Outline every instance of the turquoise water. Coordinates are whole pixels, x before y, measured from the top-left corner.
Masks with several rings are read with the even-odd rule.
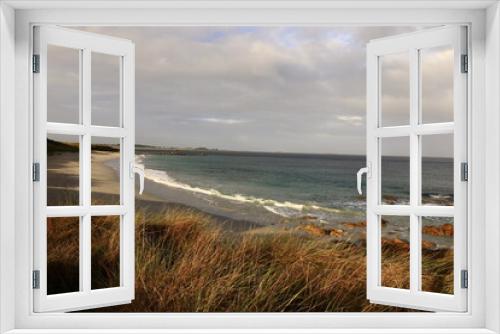
[[[333,221],[350,217],[354,220],[364,219],[365,211],[365,198],[356,193],[356,172],[366,164],[364,156],[240,152],[219,152],[209,151],[195,154],[186,150],[175,155],[160,153],[145,153],[140,156],[145,165],[147,178],[151,181],[195,194],[211,201],[211,206],[216,207],[219,201],[239,203],[256,206],[281,216],[290,217],[308,214],[327,221]],[[423,162],[423,198],[452,199],[453,195],[452,160],[443,158],[425,158]],[[394,204],[404,204],[408,202],[409,186],[408,178],[409,172],[408,158],[400,157],[389,157],[383,159],[382,194],[389,195]]]

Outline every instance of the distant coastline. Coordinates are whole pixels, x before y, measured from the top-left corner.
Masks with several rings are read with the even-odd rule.
[[[136,298],[133,303],[120,307],[111,307],[103,311],[165,312],[180,311],[194,312],[193,301],[175,298],[169,302],[150,301],[150,290],[159,291],[165,296],[178,296],[170,291],[186,288],[185,293],[198,297],[198,291],[184,285],[186,273],[194,272],[197,278],[208,275],[203,286],[216,289],[226,301],[234,297],[232,288],[249,292],[248,301],[254,300],[252,292],[260,290],[260,282],[266,282],[272,273],[273,282],[282,277],[290,278],[290,268],[302,263],[303,271],[292,270],[296,274],[291,278],[301,280],[307,276],[307,281],[299,285],[300,290],[316,298],[312,304],[304,304],[307,310],[326,311],[346,311],[342,300],[335,304],[317,304],[330,298],[317,289],[302,289],[305,284],[318,285],[318,280],[310,280],[310,267],[320,270],[314,275],[333,288],[331,295],[347,294],[351,311],[397,310],[392,308],[378,308],[366,302],[364,276],[366,260],[366,221],[364,216],[347,215],[352,219],[341,219],[329,225],[319,216],[317,211],[299,210],[290,216],[283,215],[287,210],[274,213],[266,208],[267,203],[226,199],[181,188],[172,187],[147,178],[144,195],[136,194],[136,242],[140,248],[136,264],[137,271],[141,277],[162,277],[153,281],[136,280]],[[422,226],[423,285],[430,291],[450,293],[453,287],[453,246],[448,242],[453,240],[453,224],[428,222]],[[52,205],[66,205],[68,198],[78,199],[78,151],[73,144],[50,143],[48,168],[50,179],[47,196]],[[381,222],[382,234],[381,245],[384,256],[382,281],[388,286],[407,288],[409,283],[408,256],[410,247],[407,227],[384,218]],[[115,203],[119,198],[118,152],[117,147],[93,146],[92,165],[92,202],[96,205]],[[70,280],[78,282],[78,270],[70,265],[79,262],[71,261],[62,265],[49,259],[48,269],[53,275],[52,288],[64,288]],[[231,285],[231,290],[226,290],[226,273],[218,268],[227,268],[228,260],[235,260],[230,267],[244,281]],[[289,284],[279,283],[279,296],[296,300],[295,284]],[[102,262],[96,269],[102,268],[103,285],[107,280],[115,282],[116,276],[109,277],[109,262]],[[297,306],[282,309],[280,304],[268,304],[267,311],[297,311]],[[176,159],[213,159],[205,156],[161,155]],[[228,311],[224,304],[212,305],[214,311]],[[60,246],[63,241],[59,233],[50,235]],[[120,253],[118,248],[107,254],[110,258]],[[164,266],[168,259],[176,259],[172,266]],[[74,254],[68,248],[56,250]],[[231,161],[239,156],[224,156]],[[312,159],[298,159],[307,164]],[[103,240],[98,247],[108,246]],[[294,161],[288,154],[285,161]],[[105,223],[108,217],[98,217]],[[255,158],[246,156],[244,160],[248,161]],[[334,211],[335,216],[344,214]]]
[[[334,210],[330,213],[338,217],[337,222],[331,222],[327,223],[313,211],[292,207],[297,204],[291,203],[268,202],[272,197],[267,200],[253,198],[233,200],[230,194],[223,194],[213,197],[213,190],[193,191],[192,186],[174,187],[156,179],[147,171],[146,189],[144,195],[137,198],[141,202],[159,203],[155,205],[147,205],[153,208],[164,208],[164,204],[180,205],[202,211],[229,225],[237,225],[246,229],[262,228],[267,231],[279,230],[286,226],[297,228],[303,225],[316,226],[302,230],[307,233],[330,235],[336,239],[363,240],[364,236],[364,216],[353,215],[347,210]],[[93,187],[93,196],[103,199],[112,196],[118,196],[117,186],[119,178],[117,172],[117,154],[118,148],[111,145],[93,145],[93,177],[97,179]],[[246,152],[215,150],[202,148],[186,149],[147,147],[139,145],[137,149],[137,154],[154,154],[178,156],[199,156],[210,155],[256,157],[288,157],[299,158],[303,156],[309,157],[350,157],[342,155],[257,152]],[[74,144],[60,143],[52,141],[49,146],[49,154],[58,153],[57,165],[53,172],[53,177],[63,179],[78,173],[78,165],[71,165],[71,160],[68,155],[76,152]],[[449,244],[449,236],[438,227],[436,228],[427,228],[433,239],[434,246],[428,248],[442,247]],[[399,228],[390,224],[387,227],[390,238],[404,238],[404,231],[398,232]],[[294,210],[292,215],[284,214],[288,212],[288,205]],[[437,198],[436,201],[445,203],[446,199]],[[237,199],[243,195],[237,195]]]
[[[300,152],[260,151],[232,150],[227,150],[223,149],[199,147],[195,148],[160,147],[158,146],[136,145],[135,150],[137,154],[146,153],[157,153],[175,155],[205,155],[209,154],[228,155],[247,155],[251,156],[264,155],[271,156],[275,155],[280,156],[345,156],[362,157],[365,155],[349,154],[325,153],[304,153]]]
[[[136,154],[156,154],[177,155],[181,156],[186,155],[224,155],[229,156],[233,155],[248,156],[279,156],[302,157],[300,156],[309,157],[352,157],[363,158],[367,156],[363,154],[327,153],[316,153],[294,152],[270,151],[258,151],[236,150],[231,150],[212,148],[199,147],[191,148],[165,147],[136,144],[135,149]],[[433,157],[424,156],[423,158],[427,160],[434,160],[451,161],[454,159],[450,157]],[[404,156],[388,155],[387,158],[408,158]]]

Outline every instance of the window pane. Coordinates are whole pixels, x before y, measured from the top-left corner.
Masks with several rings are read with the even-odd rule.
[[[118,205],[121,203],[120,198],[120,144],[121,140],[118,138],[110,138],[92,137],[92,151],[91,155],[92,161],[91,171],[92,175],[92,188],[91,201],[92,205]]]
[[[442,135],[429,135],[421,137],[422,149],[422,204],[427,205],[438,205],[453,206],[454,202],[454,192],[453,137],[452,133]]]
[[[80,180],[79,173],[79,143],[80,139],[79,136],[59,135],[49,135],[47,139],[47,206],[75,205],[79,205],[79,184]]]
[[[48,45],[47,52],[47,121],[52,122],[75,123],[79,123],[80,119],[79,98],[79,58],[80,50]]]
[[[80,217],[65,217],[61,218],[47,218],[47,294],[54,294],[74,292],[79,291],[79,225]]]
[[[453,253],[454,229],[453,218],[449,217],[421,217],[422,235],[422,291],[441,293],[453,294],[454,290],[453,286],[454,282],[454,260]]]
[[[380,88],[381,102],[381,126],[388,126],[409,125],[409,110],[410,105],[409,99],[410,95],[409,84],[409,57],[408,53],[402,53],[400,54],[386,55],[380,57],[381,78]]]
[[[390,205],[399,204],[409,204],[410,179],[409,176],[409,137],[396,137],[392,138],[380,138],[381,162],[381,203]]]
[[[454,59],[453,49],[447,46],[433,48],[420,50],[421,66],[421,83],[422,123],[449,122],[453,121],[453,71]]]
[[[96,289],[115,287],[120,286],[120,216],[97,216],[92,218],[91,235],[92,252],[91,288]]]
[[[120,127],[120,121],[120,57],[92,52],[92,112],[91,118],[94,125],[111,126]]]
[[[410,238],[410,221],[408,216],[382,216],[380,220],[381,236],[381,285],[385,287],[399,288],[404,289],[409,289],[410,279],[410,246],[409,242]]]

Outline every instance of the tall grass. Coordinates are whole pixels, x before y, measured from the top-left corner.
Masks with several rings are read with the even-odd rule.
[[[188,209],[173,208],[161,213],[142,210],[136,214],[136,282],[135,299],[129,304],[101,309],[97,311],[142,312],[326,312],[401,311],[401,309],[371,304],[366,298],[366,260],[364,247],[323,237],[306,236],[292,232],[262,234],[225,231],[212,218],[202,213]],[[100,255],[92,266],[95,275],[102,280],[98,287],[116,286],[118,270],[110,270],[111,259],[118,257],[117,232],[108,221],[109,217],[94,217],[92,225],[100,226],[100,233],[105,235],[94,248]],[[453,261],[449,253],[443,252],[424,255],[427,270],[423,282],[426,291],[445,290],[452,291],[453,277],[448,270]],[[384,285],[397,286],[408,279],[406,271],[400,268],[407,261],[395,247],[383,250],[391,253],[386,257],[390,262],[391,274],[384,277]],[[63,253],[69,250],[59,249]]]
[[[142,211],[137,214],[136,248],[136,298],[131,304],[110,308],[109,311],[164,312],[322,312],[400,311],[400,309],[371,304],[366,298],[366,260],[364,247],[345,242],[335,242],[329,238],[307,237],[294,233],[259,234],[239,233],[224,231],[209,217],[200,212],[183,209],[171,209],[160,214]],[[433,263],[437,275],[429,274],[424,281],[426,291],[435,291],[437,286],[445,286],[450,290],[450,281],[447,275],[439,275],[439,271],[445,274],[453,258],[442,253],[438,260],[426,257],[424,261]],[[396,286],[409,279],[404,270],[399,269],[407,260],[396,248],[383,250],[389,253],[394,275],[386,275],[383,283],[387,286]]]

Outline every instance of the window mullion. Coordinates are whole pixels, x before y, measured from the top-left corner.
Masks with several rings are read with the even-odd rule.
[[[85,132],[82,139],[82,156],[81,163],[82,167],[81,174],[81,178],[83,183],[81,189],[83,199],[82,204],[86,212],[81,219],[80,232],[80,263],[81,267],[80,274],[80,281],[84,292],[90,292],[91,288],[91,218],[89,210],[91,203],[91,137],[89,132],[89,128],[91,123],[91,49],[83,49],[82,73],[81,77],[82,91],[82,123],[85,129]]]
[[[419,62],[418,49],[410,49],[409,53],[410,65],[410,126],[411,130],[410,135],[410,204],[411,208],[410,223],[410,291],[417,292],[420,288],[420,237],[419,218],[416,213],[415,210],[419,204],[420,180],[420,158],[419,137],[417,133],[417,129],[419,121],[419,93],[420,89],[419,82]]]
[[[84,283],[83,274],[85,265],[84,260],[83,253],[84,245],[82,236],[84,235],[84,221],[83,217],[79,217],[79,255],[79,291],[84,291]],[[83,179],[84,171],[84,143],[83,136],[79,135],[79,148],[80,146],[79,155],[79,204],[80,206],[84,205],[85,198],[84,195],[84,177]],[[83,91],[84,87],[83,82],[83,63],[84,59],[83,50],[79,50],[79,123],[83,125]]]

